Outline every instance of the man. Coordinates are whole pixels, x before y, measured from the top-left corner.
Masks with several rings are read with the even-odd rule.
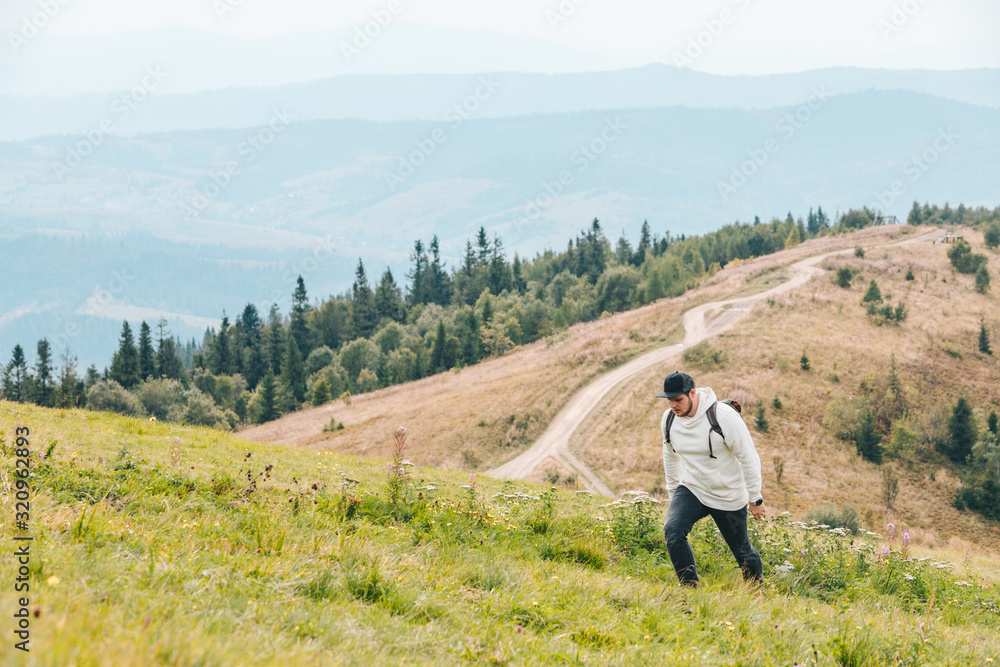
[[[761,519],[765,513],[761,491],[762,482],[760,461],[749,432],[739,413],[729,405],[718,401],[712,388],[696,388],[691,376],[683,372],[674,372],[665,377],[663,390],[655,395],[669,400],[669,409],[664,412],[661,428],[666,486],[670,499],[664,531],[669,555],[682,585],[697,586],[699,579],[687,536],[696,522],[707,516],[712,516],[747,580],[762,581],[762,562],[759,554],[750,543],[747,528],[747,506],[755,519]],[[721,435],[714,430],[708,412],[713,405]]]

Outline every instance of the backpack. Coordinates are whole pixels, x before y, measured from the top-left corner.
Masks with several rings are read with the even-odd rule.
[[[714,431],[725,439],[725,435],[719,423],[716,412],[718,404],[718,400],[707,409],[707,415],[710,425],[710,429],[708,446],[711,459],[718,459],[714,455],[711,442],[711,431]],[[671,444],[670,435],[670,430],[673,422],[676,416],[672,409],[668,415],[664,430],[664,437],[667,443]],[[738,414],[742,415],[741,405],[738,401],[731,399],[721,401],[734,409]],[[671,449],[676,452],[671,445]]]

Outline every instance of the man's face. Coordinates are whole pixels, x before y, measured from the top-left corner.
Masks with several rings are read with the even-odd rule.
[[[693,390],[687,394],[682,394],[672,398],[668,398],[670,408],[676,416],[685,416],[689,413],[691,409],[694,391]]]

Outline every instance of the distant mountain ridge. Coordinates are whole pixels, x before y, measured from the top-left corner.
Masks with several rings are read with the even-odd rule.
[[[391,122],[324,120],[292,122],[275,134],[268,125],[254,129],[209,129],[108,138],[60,179],[55,170],[79,144],[79,139],[48,137],[0,144],[0,237],[38,232],[87,237],[140,231],[151,238],[146,266],[163,266],[155,282],[170,287],[153,293],[137,280],[122,302],[175,314],[219,317],[219,307],[250,300],[264,305],[289,298],[291,280],[321,247],[325,259],[308,277],[311,294],[327,295],[347,289],[360,256],[372,276],[388,265],[402,282],[413,241],[438,235],[446,263],[456,262],[480,225],[502,237],[507,252],[530,256],[547,248],[560,248],[596,216],[613,239],[623,232],[634,241],[644,219],[656,233],[699,234],[734,221],[800,215],[820,205],[830,215],[867,205],[904,218],[914,200],[996,207],[1000,177],[1000,110],[908,92],[873,92],[814,98],[810,104],[752,111],[684,108],[613,110],[486,119]],[[36,340],[61,326],[50,296],[67,283],[59,260],[50,249],[18,258],[31,270],[0,307],[0,341]],[[124,243],[96,252],[76,301],[59,304],[64,320],[123,263]],[[220,285],[219,304],[183,302],[198,284]],[[267,144],[244,155],[239,147],[267,137]],[[284,263],[267,271],[258,264],[269,259]],[[0,272],[0,285],[19,284]],[[240,261],[238,278],[229,268]]]
[[[350,74],[276,86],[248,86],[181,94],[173,93],[182,74],[167,65],[156,65],[165,73],[163,82],[135,105],[134,112],[115,124],[114,133],[129,134],[179,130],[251,127],[265,123],[275,108],[286,108],[301,120],[357,119],[383,121],[441,120],[454,107],[468,105],[470,118],[495,118],[605,110],[646,109],[680,106],[721,109],[765,109],[800,104],[818,87],[837,95],[873,90],[915,92],[981,106],[1000,107],[1000,68],[951,71],[836,68],[767,76],[720,76],[664,65],[611,71],[556,74],[501,72],[486,74]],[[115,107],[122,94],[88,93],[65,98],[42,95],[0,95],[0,140],[19,140],[51,134],[76,134],[94,130],[102,118],[115,118]],[[496,90],[483,100],[476,97],[485,79]],[[137,85],[148,76],[140,66],[129,85]]]

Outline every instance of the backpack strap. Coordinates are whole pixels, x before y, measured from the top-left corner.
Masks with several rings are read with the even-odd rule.
[[[714,402],[707,410],[707,415],[710,426],[710,431],[708,441],[709,446],[710,458],[717,459],[714,454],[711,442],[711,432],[713,431],[717,433],[725,440],[725,436],[721,427],[716,413],[718,402]]]
[[[671,443],[670,434],[670,430],[673,422],[675,418],[675,414],[672,410],[668,410],[667,420],[664,429],[664,438],[667,444],[671,444],[671,449],[676,453]]]
[[[707,415],[710,427],[708,442],[710,458],[717,459],[714,453],[711,441],[711,431],[716,432],[725,439],[725,436],[717,418],[716,411],[718,402],[714,402],[707,410]],[[664,429],[664,438],[667,443],[671,445],[672,451],[676,452],[671,443],[670,434],[671,427],[675,418],[674,411],[668,411],[667,420]]]

